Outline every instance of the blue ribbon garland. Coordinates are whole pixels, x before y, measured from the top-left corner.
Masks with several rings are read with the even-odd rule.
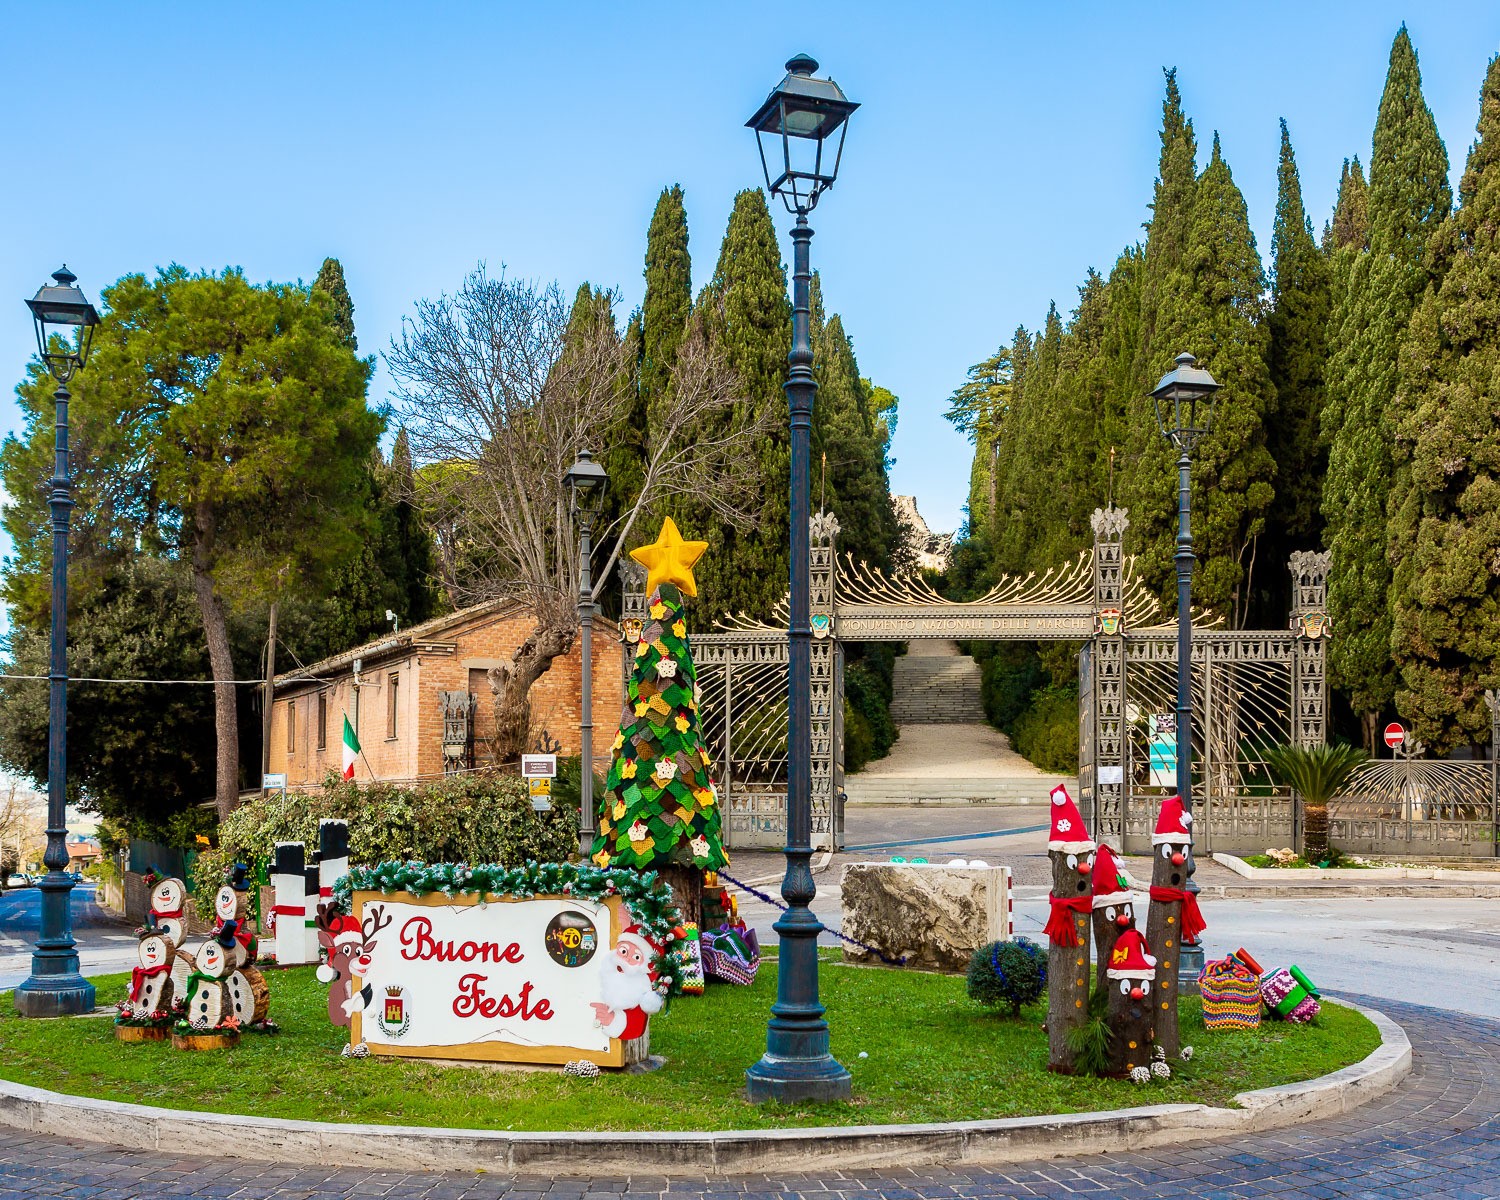
[[[840,940],[872,954],[888,965],[903,967],[908,959],[904,955],[897,958],[890,957],[876,948],[849,936],[836,929],[825,926],[825,930]],[[722,879],[726,880],[740,890],[782,911],[787,911],[788,906],[769,895],[719,870],[716,874]]]

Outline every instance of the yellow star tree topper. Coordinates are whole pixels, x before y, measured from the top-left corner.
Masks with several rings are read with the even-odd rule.
[[[666,517],[656,542],[630,551],[630,556],[648,569],[647,594],[654,593],[659,586],[665,583],[674,584],[685,596],[696,597],[697,591],[692,569],[707,548],[707,543],[700,541],[686,541],[682,538],[674,521]]]

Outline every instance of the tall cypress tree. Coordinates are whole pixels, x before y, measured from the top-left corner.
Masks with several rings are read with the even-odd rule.
[[[786,275],[764,193],[757,188],[737,194],[713,277],[697,302],[709,334],[723,350],[731,368],[737,373],[746,411],[771,414],[770,433],[755,447],[765,502],[756,525],[733,530],[716,521],[700,533],[684,527],[684,534],[705,539],[710,543],[697,576],[701,607],[707,627],[724,612],[744,612],[765,619],[785,595],[788,584],[789,496],[789,434],[784,391],[790,342],[790,310]]]
[[[357,350],[357,342],[354,320],[354,307],[347,287],[341,262],[337,258],[329,257],[324,260],[312,287],[313,292],[323,295],[330,301],[332,323],[345,345],[352,350]]]
[[[1289,599],[1282,567],[1291,551],[1313,549],[1319,544],[1322,526],[1321,491],[1327,456],[1319,435],[1331,300],[1327,261],[1314,242],[1311,223],[1304,209],[1296,164],[1286,124],[1282,119],[1277,203],[1272,242],[1273,282],[1269,329],[1268,365],[1275,396],[1275,415],[1267,427],[1267,445],[1276,464],[1276,493],[1268,516],[1262,579],[1274,586],[1258,590],[1269,601],[1258,608],[1262,626],[1284,616]]]
[[[1396,674],[1392,653],[1391,586],[1387,509],[1395,466],[1392,447],[1398,347],[1426,279],[1423,263],[1429,237],[1447,216],[1451,205],[1446,152],[1422,93],[1417,57],[1403,25],[1395,39],[1374,133],[1368,201],[1370,249],[1351,262],[1347,279],[1340,282],[1334,346],[1327,377],[1338,425],[1333,431],[1323,501],[1327,543],[1332,555],[1328,605],[1336,633],[1329,651],[1331,681],[1346,692],[1364,724],[1366,747],[1372,749],[1379,716],[1395,700]]]
[[[1341,249],[1368,249],[1369,233],[1368,186],[1357,154],[1352,160],[1344,159],[1334,213],[1323,229],[1322,249],[1330,255]]]
[[[661,193],[648,230],[645,264],[645,293],[641,311],[642,329],[640,388],[652,425],[667,395],[676,359],[692,309],[691,276],[687,221],[681,185],[674,185]]]
[[[1482,690],[1500,678],[1500,440],[1500,246],[1500,56],[1491,60],[1481,94],[1478,139],[1472,146],[1460,184],[1460,206],[1428,240],[1426,269],[1442,283],[1429,288],[1415,313],[1402,350],[1394,419],[1396,472],[1389,509],[1394,655],[1402,681],[1396,697],[1401,714],[1412,719],[1414,734],[1439,751],[1485,740],[1490,721]]]

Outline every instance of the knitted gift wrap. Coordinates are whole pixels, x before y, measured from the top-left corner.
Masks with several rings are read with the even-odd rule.
[[[1207,963],[1199,979],[1204,1023],[1210,1031],[1259,1028],[1262,1000],[1259,980],[1255,973],[1233,956]]]
[[[1260,981],[1260,992],[1267,1008],[1280,1018],[1297,1023],[1307,1023],[1320,1012],[1320,1007],[1316,993],[1300,970],[1296,966],[1289,968],[1279,968],[1266,974]]]

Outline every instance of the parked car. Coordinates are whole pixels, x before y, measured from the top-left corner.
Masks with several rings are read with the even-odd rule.
[[[20,872],[10,874],[5,880],[5,890],[35,886],[36,880],[31,876]]]

